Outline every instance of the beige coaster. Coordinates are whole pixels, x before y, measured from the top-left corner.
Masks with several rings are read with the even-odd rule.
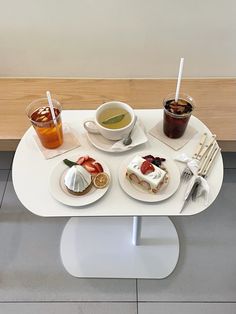
[[[150,134],[158,139],[175,150],[177,150],[181,149],[184,145],[188,143],[191,138],[197,133],[197,130],[191,126],[189,125],[188,125],[184,134],[181,138],[175,139],[169,138],[164,134],[163,129],[163,121],[160,121],[155,127],[150,130],[149,129],[149,134]]]
[[[64,124],[63,127],[63,143],[60,147],[53,149],[48,149],[42,146],[42,145],[37,135],[34,136],[34,138],[36,142],[39,149],[45,158],[46,159],[50,159],[56,156],[60,155],[77,147],[80,146],[80,143],[78,139],[78,135],[71,127],[66,124]]]

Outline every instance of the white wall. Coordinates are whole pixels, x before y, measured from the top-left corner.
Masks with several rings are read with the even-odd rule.
[[[0,0],[0,76],[61,76],[94,77],[169,77],[176,76],[180,56],[185,57],[184,76],[189,77],[222,76],[236,76],[236,0],[105,0]]]

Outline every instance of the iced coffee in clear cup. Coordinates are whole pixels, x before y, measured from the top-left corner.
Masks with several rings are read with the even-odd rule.
[[[26,110],[27,115],[31,122],[39,138],[41,143],[45,148],[52,149],[56,148],[62,145],[63,141],[63,136],[61,116],[62,107],[58,101],[52,98],[52,103],[55,116],[55,120],[53,119],[47,97],[36,100],[29,104]]]
[[[190,118],[195,106],[195,102],[191,96],[184,94],[179,94],[178,102],[175,102],[175,95],[174,93],[167,96],[163,101],[164,110],[163,123],[163,130],[166,136],[170,138],[180,138],[184,133],[188,124]]]

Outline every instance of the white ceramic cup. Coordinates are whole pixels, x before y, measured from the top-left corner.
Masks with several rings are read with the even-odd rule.
[[[94,120],[88,120],[84,122],[84,128],[90,133],[100,134],[105,138],[111,140],[119,140],[125,137],[131,131],[133,127],[135,114],[134,113],[133,109],[127,104],[122,102],[116,101],[111,101],[105,103],[101,105],[97,108]],[[122,108],[126,110],[131,116],[131,122],[126,126],[122,128],[116,129],[110,129],[105,127],[98,122],[98,118],[102,111],[108,108]]]

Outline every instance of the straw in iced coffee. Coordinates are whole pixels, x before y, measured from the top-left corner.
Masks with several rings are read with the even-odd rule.
[[[181,82],[183,70],[184,60],[184,58],[182,58],[181,57],[180,62],[179,70],[177,83],[175,97],[175,104],[178,104],[179,94]]]

